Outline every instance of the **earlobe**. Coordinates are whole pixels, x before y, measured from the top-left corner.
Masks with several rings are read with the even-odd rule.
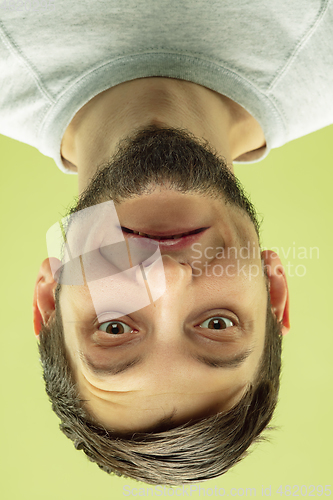
[[[42,325],[47,323],[55,311],[55,303],[54,296],[57,283],[54,279],[50,264],[50,259],[45,259],[42,264],[39,271],[35,285],[33,300],[33,319],[35,335],[38,339]]]
[[[270,288],[270,297],[272,309],[276,317],[282,326],[282,335],[286,335],[290,331],[289,310],[289,297],[287,281],[284,268],[278,255],[274,252],[270,250],[262,251],[262,259],[263,259],[269,282]]]

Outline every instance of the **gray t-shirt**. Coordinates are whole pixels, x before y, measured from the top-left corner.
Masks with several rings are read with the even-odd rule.
[[[70,121],[81,107],[100,92],[123,82],[142,77],[161,76],[186,80],[205,86],[229,97],[241,105],[257,119],[264,131],[267,147],[242,157],[242,161],[256,161],[266,156],[270,149],[333,123],[333,0],[218,0],[95,0],[82,0],[75,2],[60,0],[8,0],[0,5],[0,133],[36,147],[44,154],[53,158],[60,169],[68,173],[61,160],[60,149],[62,137]]]

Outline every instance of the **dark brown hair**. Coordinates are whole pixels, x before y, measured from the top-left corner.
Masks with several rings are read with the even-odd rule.
[[[43,326],[40,333],[39,350],[47,392],[52,404],[52,408],[61,421],[60,428],[65,435],[73,441],[76,449],[82,449],[92,462],[96,462],[101,470],[156,485],[177,485],[211,479],[226,472],[247,454],[247,450],[252,443],[263,439],[260,435],[271,419],[277,402],[281,361],[281,336],[280,325],[272,312],[268,293],[265,345],[255,380],[240,401],[229,411],[195,421],[173,428],[168,427],[168,422],[149,432],[136,432],[129,436],[120,435],[102,427],[84,410],[84,402],[80,397],[72,371],[63,336],[63,327],[59,304],[59,286],[56,292],[56,314],[48,326]]]

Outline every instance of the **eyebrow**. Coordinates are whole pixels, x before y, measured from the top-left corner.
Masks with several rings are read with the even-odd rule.
[[[125,372],[142,363],[146,356],[138,356],[128,361],[117,363],[110,363],[106,365],[98,365],[81,351],[79,353],[82,362],[90,369],[90,371],[97,375],[116,375]],[[240,366],[250,355],[253,351],[251,348],[229,359],[219,357],[215,357],[200,355],[191,355],[192,359],[196,360],[207,366],[214,368],[219,368],[234,369]]]
[[[217,357],[213,357],[201,355],[196,355],[192,357],[199,361],[208,366],[215,368],[236,368],[240,366],[250,355],[253,351],[253,349],[249,349],[233,357],[228,359]]]
[[[101,365],[94,363],[94,361],[87,356],[81,351],[79,353],[80,358],[83,362],[94,374],[99,375],[116,375],[124,372],[137,365],[141,363],[144,357],[140,356],[136,357],[131,360],[123,362],[115,363],[110,363],[106,365]]]

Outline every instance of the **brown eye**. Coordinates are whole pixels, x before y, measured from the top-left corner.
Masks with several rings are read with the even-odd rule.
[[[132,328],[127,325],[128,324],[118,321],[110,321],[108,322],[102,323],[99,328],[99,330],[101,330],[109,334],[116,335],[118,335],[131,332]]]
[[[229,327],[234,326],[234,324],[230,319],[223,317],[213,317],[206,320],[198,326],[202,328],[207,328],[211,329],[220,330],[225,329]]]

